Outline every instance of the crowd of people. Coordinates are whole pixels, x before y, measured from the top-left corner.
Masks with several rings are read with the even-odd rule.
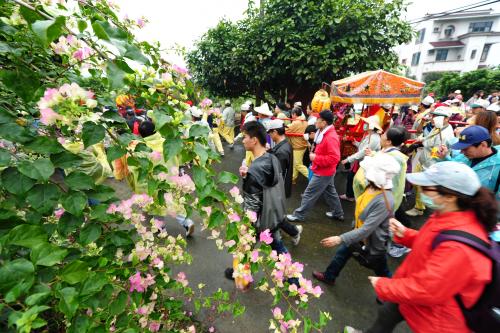
[[[338,247],[335,255],[324,269],[312,272],[314,278],[328,285],[334,285],[345,264],[352,258],[373,272],[369,279],[375,290],[380,307],[377,319],[366,332],[389,332],[404,319],[414,332],[458,332],[481,331],[466,317],[466,311],[483,299],[486,292],[495,282],[492,271],[499,260],[477,251],[474,246],[479,243],[498,255],[495,243],[500,241],[498,226],[498,211],[500,176],[500,148],[499,143],[500,106],[497,96],[486,98],[479,94],[463,104],[460,90],[438,101],[431,94],[422,99],[419,105],[406,105],[397,109],[392,105],[380,105],[382,112],[366,115],[367,109],[354,105],[343,108],[344,115],[361,124],[363,134],[359,141],[354,141],[358,151],[342,157],[341,140],[335,124],[340,115],[334,108],[315,113],[308,104],[304,111],[301,103],[277,103],[273,111],[266,102],[256,108],[250,100],[240,106],[240,127],[236,129],[237,113],[228,99],[222,104],[191,106],[185,113],[190,122],[209,128],[209,146],[224,157],[223,139],[231,150],[240,138],[246,152],[239,170],[242,181],[243,207],[257,216],[255,226],[258,232],[268,230],[272,236],[271,248],[279,254],[289,252],[281,237],[282,232],[289,235],[294,246],[299,245],[305,221],[321,195],[329,207],[324,217],[336,221],[352,220],[352,230],[325,238],[320,242],[323,247]],[[154,128],[154,117],[129,107],[120,112],[133,132],[143,137],[152,149],[162,151],[164,141]],[[300,174],[308,181],[299,206],[287,215],[286,202]],[[335,175],[342,169],[347,172],[345,193],[339,195],[335,186]],[[194,230],[194,221],[179,213],[177,219],[190,237]],[[406,258],[394,273],[389,269],[387,255]],[[430,216],[419,231],[412,219],[427,212]],[[344,212],[342,201],[351,202],[355,205],[354,216],[347,216]],[[416,205],[408,211],[403,208],[404,199],[412,196],[413,191]],[[436,239],[450,231],[462,233],[455,237],[436,243]],[[235,266],[224,271],[228,280],[236,277]],[[141,184],[134,184],[134,177],[128,177],[136,192],[141,192]],[[351,327],[346,327],[345,332],[361,332]],[[236,285],[245,290],[249,285],[241,282]],[[484,322],[488,322],[488,314],[481,313]],[[298,284],[292,278],[289,283]]]
[[[498,318],[484,309],[471,315],[467,312],[491,293],[492,285],[498,282],[492,273],[498,262],[498,248],[494,245],[500,241],[498,218],[500,171],[499,131],[500,127],[500,106],[497,96],[472,99],[464,104],[459,90],[438,101],[431,95],[425,96],[419,105],[406,105],[397,110],[391,105],[380,106],[391,121],[385,124],[378,114],[359,118],[363,125],[363,136],[357,144],[357,152],[341,158],[341,140],[334,125],[337,115],[334,109],[313,113],[309,105],[304,112],[299,101],[290,107],[278,102],[273,112],[266,103],[256,108],[251,101],[242,105],[241,137],[247,154],[240,168],[243,185],[244,208],[258,214],[257,229],[269,228],[273,236],[272,248],[278,253],[289,252],[282,241],[281,230],[291,236],[293,245],[299,245],[304,220],[322,195],[328,206],[325,217],[336,221],[353,220],[352,230],[325,238],[320,242],[323,247],[338,247],[335,255],[325,269],[313,271],[313,277],[328,285],[333,285],[348,260],[353,258],[374,273],[369,279],[375,290],[380,307],[377,319],[366,332],[389,332],[404,319],[414,332],[481,332],[486,330],[469,317],[476,316],[489,325],[486,331],[499,326]],[[308,180],[300,205],[288,215],[269,214],[270,208],[282,213],[283,203],[272,202],[265,193],[271,188],[280,186],[275,173],[280,175],[283,185],[279,200],[286,201],[300,174]],[[338,195],[335,185],[335,176],[342,167],[348,170],[345,194]],[[394,273],[389,270],[387,254],[397,257],[406,256],[402,264]],[[354,216],[345,216],[341,200],[353,202],[355,206]],[[415,207],[406,211],[401,207],[405,197],[411,197],[413,191],[415,196]],[[419,231],[412,219],[428,211],[429,217]],[[435,241],[450,230],[461,233],[455,238]],[[478,243],[489,248],[491,256],[477,251]],[[346,327],[344,332],[362,332],[351,327]],[[233,270],[228,269],[225,276],[231,279]],[[357,106],[352,106],[347,112],[356,113]],[[498,298],[489,305],[500,306]]]

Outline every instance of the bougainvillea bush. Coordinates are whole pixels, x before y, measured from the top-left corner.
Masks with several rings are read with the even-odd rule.
[[[172,273],[175,265],[190,263],[191,257],[183,237],[170,235],[164,225],[179,215],[192,217],[207,230],[219,248],[231,253],[237,263],[234,275],[274,298],[274,306],[269,310],[270,329],[277,332],[321,331],[330,316],[320,311],[317,320],[302,316],[310,298],[321,296],[321,289],[302,277],[303,266],[286,254],[278,255],[268,247],[272,241],[269,231],[257,232],[253,226],[255,214],[241,210],[242,199],[237,187],[228,192],[223,190],[223,184],[236,184],[238,177],[226,172],[216,173],[212,166],[220,158],[208,147],[209,129],[193,123],[184,115],[188,100],[203,101],[201,106],[209,113],[210,104],[193,84],[186,69],[161,60],[160,46],[135,40],[133,32],[148,22],[145,18],[118,17],[115,4],[101,0],[85,1],[44,0],[40,1],[0,0],[0,330],[26,332],[191,332],[215,329],[196,321],[197,312],[207,310],[241,315],[245,308],[230,299],[227,290],[201,296],[196,287],[192,289],[185,273]],[[115,101],[123,97],[133,99],[137,107],[144,108],[156,124],[158,148],[152,149],[146,140],[132,134],[124,120],[116,111]],[[131,177],[136,186],[130,198],[118,198],[109,181],[114,177],[124,182]],[[254,282],[252,273],[264,271],[263,279]]]

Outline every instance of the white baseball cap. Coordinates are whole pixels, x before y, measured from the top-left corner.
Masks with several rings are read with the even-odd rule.
[[[191,116],[198,118],[202,117],[203,113],[203,111],[197,107],[195,106],[193,106],[188,109],[188,110]]]
[[[454,191],[460,193],[470,196],[473,196],[477,193],[481,186],[480,181],[475,171],[465,164],[452,161],[437,162],[423,172],[406,174],[406,178],[410,183],[421,186],[441,186]]]
[[[441,106],[440,106],[435,109],[435,110],[431,112],[431,114],[439,116],[449,117],[452,115],[452,111],[449,107]]]
[[[270,116],[274,115],[273,114],[269,107],[267,103],[265,103],[261,105],[260,106],[255,108],[255,111],[260,114]]]
[[[461,94],[461,90],[455,90],[454,93],[457,94]]]
[[[266,126],[266,131],[268,132],[275,129],[283,128],[284,126],[284,121],[280,119],[274,119],[266,123],[265,128]]]
[[[430,96],[426,96],[421,102],[421,104],[428,106],[432,105],[434,102],[434,98],[433,98]]]

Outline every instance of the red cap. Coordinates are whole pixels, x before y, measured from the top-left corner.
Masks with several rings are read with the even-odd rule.
[[[189,104],[187,105],[191,106],[193,105],[193,102],[189,100],[185,102],[187,103],[185,104]]]

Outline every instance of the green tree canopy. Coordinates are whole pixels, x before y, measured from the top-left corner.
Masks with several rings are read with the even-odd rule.
[[[482,90],[487,94],[488,94],[499,89],[500,85],[500,68],[485,68],[468,72],[460,74],[461,73],[449,72],[444,74],[439,79],[429,83],[427,87],[427,91],[434,92],[436,96],[443,97],[456,90],[460,89],[465,99],[470,98],[477,91]]]
[[[234,97],[242,95],[254,95],[261,99],[267,94],[275,100],[282,99],[287,95],[291,98],[300,99],[309,99],[311,94],[323,83],[359,72],[377,69],[393,70],[398,67],[397,55],[391,50],[394,46],[407,42],[412,38],[412,30],[409,24],[400,17],[406,6],[403,0],[386,1],[382,0],[332,0],[314,1],[270,0],[262,3],[260,8],[256,8],[250,3],[246,18],[235,23],[222,19],[217,26],[211,29],[196,43],[195,48],[187,56],[188,65],[196,81],[213,94]]]

